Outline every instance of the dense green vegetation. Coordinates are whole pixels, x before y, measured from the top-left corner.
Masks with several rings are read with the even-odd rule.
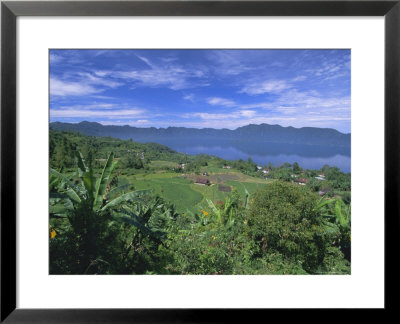
[[[333,167],[325,166],[320,170],[303,170],[297,163],[278,166],[259,166],[251,160],[228,161],[209,155],[191,156],[179,153],[156,143],[139,144],[128,140],[92,137],[70,132],[50,131],[50,273],[55,274],[350,274],[351,247],[350,176]],[[197,184],[199,178],[208,180],[211,185]]]

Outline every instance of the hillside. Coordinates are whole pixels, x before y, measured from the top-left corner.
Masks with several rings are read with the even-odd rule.
[[[98,123],[84,121],[77,124],[56,122],[50,123],[50,128],[54,130],[67,131],[74,131],[85,135],[106,137],[107,136],[123,139],[131,139],[137,142],[153,142],[162,143],[167,137],[169,141],[177,140],[194,141],[198,140],[223,141],[227,143],[244,143],[248,142],[267,143],[297,144],[306,145],[323,145],[341,147],[350,147],[351,141],[351,134],[344,134],[330,128],[323,128],[305,127],[301,128],[287,127],[266,124],[254,125],[253,124],[241,127],[234,130],[206,128],[200,129],[180,127],[156,128],[152,127],[148,128],[140,128],[128,126],[116,126],[110,125],[106,126]]]

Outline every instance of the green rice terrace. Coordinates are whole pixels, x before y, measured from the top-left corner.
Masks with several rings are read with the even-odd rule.
[[[55,274],[350,274],[350,215],[351,189],[350,174],[341,172],[338,168],[326,166],[319,170],[304,170],[296,163],[274,167],[270,165],[260,166],[250,160],[227,161],[215,156],[182,154],[157,143],[139,143],[107,137],[91,137],[72,132],[64,132],[50,130],[50,273]]]

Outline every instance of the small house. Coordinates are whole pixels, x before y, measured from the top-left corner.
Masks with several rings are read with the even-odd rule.
[[[332,193],[332,189],[329,188],[329,187],[325,187],[323,188],[318,192],[320,196],[323,196],[327,194],[328,193]]]
[[[302,185],[306,185],[308,182],[308,180],[304,178],[299,178],[298,181],[299,184]]]
[[[208,179],[202,178],[198,178],[197,180],[196,178],[195,184],[204,185],[210,185],[210,181]]]

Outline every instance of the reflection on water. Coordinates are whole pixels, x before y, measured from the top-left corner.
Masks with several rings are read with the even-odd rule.
[[[191,154],[200,154],[202,153],[217,156],[227,160],[235,160],[240,159],[247,160],[250,156],[253,161],[259,164],[266,165],[270,162],[275,166],[279,166],[286,162],[292,163],[298,162],[300,166],[306,169],[319,169],[326,164],[339,167],[343,172],[350,172],[351,166],[351,152],[350,147],[343,147],[304,145],[275,143],[240,141],[211,141],[209,140],[205,141],[189,139],[182,140],[178,139],[157,139],[158,143],[168,146],[176,151]]]

